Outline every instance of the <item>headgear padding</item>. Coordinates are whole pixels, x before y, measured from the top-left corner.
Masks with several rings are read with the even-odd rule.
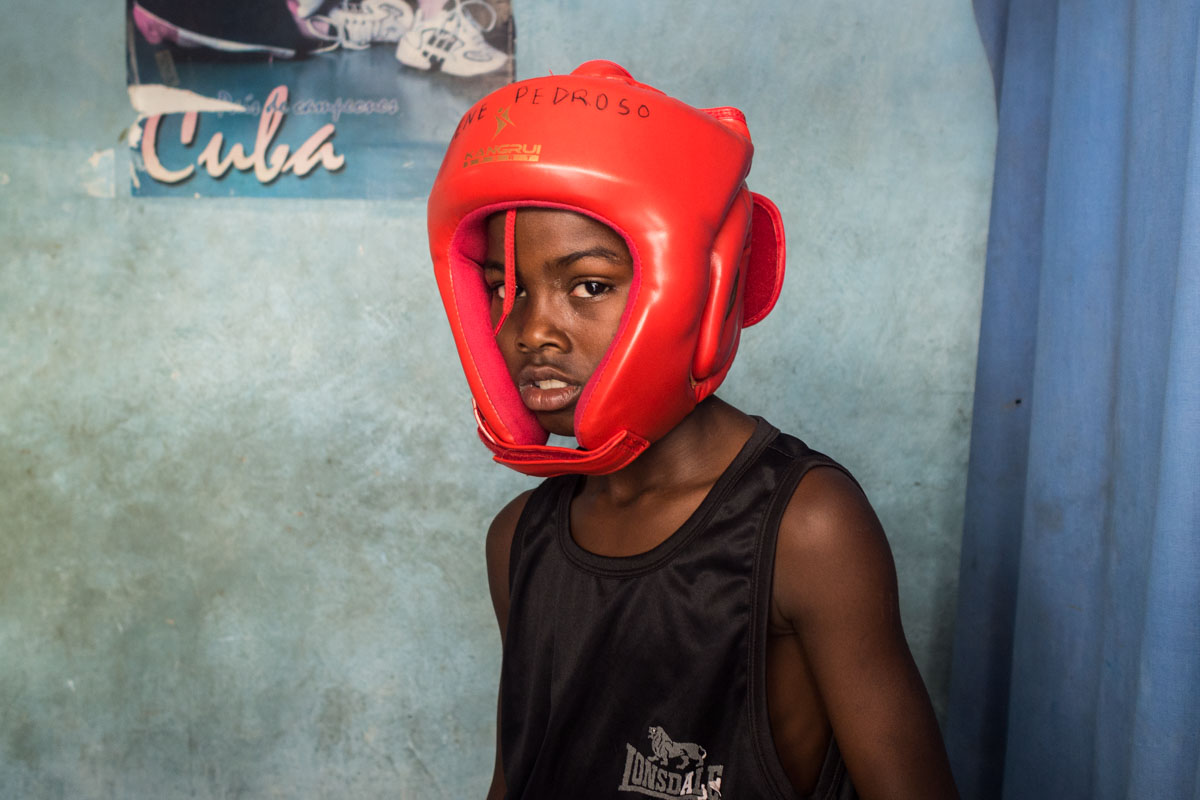
[[[428,226],[435,273],[475,405],[480,436],[500,462],[529,475],[604,474],[621,468],[670,430],[719,385],[730,368],[742,328],[765,318],[779,295],[784,269],[783,225],[775,205],[745,187],[753,149],[743,114],[735,108],[696,109],[634,80],[626,70],[611,62],[591,61],[567,75],[525,80],[497,90],[474,105],[459,123],[428,199]],[[492,213],[518,207],[558,208],[585,214],[607,225],[626,240],[635,270],[623,317],[609,349],[579,396],[573,429],[580,449],[546,446],[547,433],[522,402],[496,342],[490,319],[490,296],[480,268],[487,251],[486,220]],[[505,264],[509,282],[515,266]]]

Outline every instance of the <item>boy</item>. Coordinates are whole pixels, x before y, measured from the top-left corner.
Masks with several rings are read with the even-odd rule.
[[[429,224],[435,272],[474,399],[480,436],[502,464],[549,479],[501,509],[487,535],[489,582],[503,642],[497,761],[490,798],[745,798],[956,797],[935,717],[901,631],[892,557],[875,515],[853,479],[836,463],[711,395],[730,367],[741,328],[765,317],[779,294],[784,258],[782,223],[772,203],[744,188],[752,149],[743,116],[733,108],[697,110],[636,81],[615,63],[590,61],[569,75],[519,82],[482,99],[461,121],[429,198]],[[578,449],[546,446],[548,432],[577,438]]]

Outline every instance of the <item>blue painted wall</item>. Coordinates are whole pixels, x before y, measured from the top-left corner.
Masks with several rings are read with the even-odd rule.
[[[498,505],[530,481],[489,463],[472,430],[465,387],[429,274],[421,201],[134,200],[127,190],[129,156],[118,140],[132,121],[124,89],[122,8],[46,0],[21,24],[0,28],[0,234],[6,247],[0,261],[0,798],[455,798],[482,796],[490,773],[498,641],[485,586],[481,535]],[[790,274],[776,313],[743,337],[743,351],[722,396],[840,458],[858,474],[880,513],[897,555],[906,630],[939,709],[945,697],[995,121],[986,63],[968,2],[741,2],[516,0],[519,77],[566,71],[587,58],[608,57],[689,103],[743,107],[759,147],[751,186],[778,201],[789,226]]]

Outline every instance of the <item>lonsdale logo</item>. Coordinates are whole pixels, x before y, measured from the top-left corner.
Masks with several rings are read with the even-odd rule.
[[[661,726],[649,727],[650,755],[645,755],[632,744],[626,743],[626,758],[621,782],[616,790],[667,800],[686,798],[693,800],[721,800],[723,766],[707,764],[708,752],[698,744],[674,741]]]
[[[491,144],[465,153],[462,166],[465,168],[488,162],[511,161],[522,161],[535,162],[540,160],[541,144]],[[518,124],[512,120],[509,111],[511,105],[497,109],[495,113],[496,127],[492,137],[493,140],[509,126],[516,128]]]

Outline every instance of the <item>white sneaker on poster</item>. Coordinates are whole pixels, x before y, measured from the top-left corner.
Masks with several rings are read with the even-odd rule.
[[[411,28],[399,41],[396,56],[403,65],[427,71],[437,64],[444,73],[460,77],[476,76],[498,70],[508,62],[508,56],[488,43],[483,35],[494,27],[497,20],[495,9],[484,0],[454,0],[452,8],[444,9],[427,20],[422,13],[418,16]],[[485,9],[491,19],[485,27],[479,24],[472,12],[468,11],[472,6]]]
[[[374,43],[381,42],[393,43],[398,41],[411,29],[414,19],[414,12],[405,0],[348,0],[318,18],[328,25],[330,32],[329,39],[335,41],[339,46],[349,49],[365,49]]]

